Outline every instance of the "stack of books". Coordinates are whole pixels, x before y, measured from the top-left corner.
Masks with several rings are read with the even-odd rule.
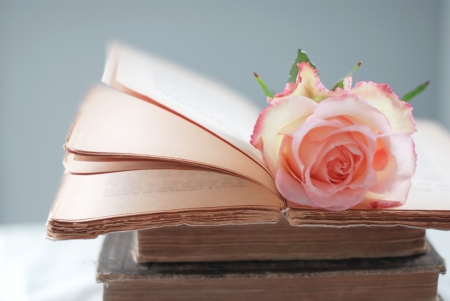
[[[257,152],[248,142],[259,111],[239,95],[206,78],[172,64],[116,43],[110,51],[103,80],[109,87],[99,86],[93,88],[82,105],[66,141],[65,174],[47,223],[47,237],[54,240],[94,238],[108,233],[99,259],[97,280],[104,283],[104,300],[281,300],[286,297],[307,300],[437,300],[437,279],[445,270],[444,261],[427,241],[425,235],[425,228],[450,230],[449,174],[450,136],[438,125],[429,121],[418,122],[419,132],[413,136],[419,161],[408,200],[404,206],[386,209],[370,209],[361,204],[347,211],[336,212],[298,207],[282,198]]]

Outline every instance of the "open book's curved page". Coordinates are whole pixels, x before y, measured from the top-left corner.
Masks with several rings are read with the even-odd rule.
[[[50,214],[47,226],[47,237],[56,240],[78,238],[92,238],[105,233],[185,224],[190,225],[207,225],[214,226],[228,224],[274,223],[280,219],[282,204],[279,199],[260,185],[233,176],[204,171],[182,170],[137,170],[131,171],[90,175],[89,176],[66,174]]]
[[[75,157],[70,154],[66,155],[65,164],[69,172],[83,174],[120,171],[155,168],[188,169],[208,169],[241,177],[263,186],[275,195],[281,199],[273,179],[260,165],[238,150],[209,132],[179,116],[174,114],[155,105],[106,87],[95,87],[89,93],[78,114],[67,140],[65,147],[69,152],[84,156]]]
[[[157,57],[146,54],[126,46],[116,43],[110,49],[103,78],[103,82],[114,88],[146,100],[155,102],[171,110],[197,124],[223,139],[254,160],[264,168],[266,168],[258,151],[251,146],[249,141],[260,110],[244,97],[237,93],[212,80],[180,67]]]

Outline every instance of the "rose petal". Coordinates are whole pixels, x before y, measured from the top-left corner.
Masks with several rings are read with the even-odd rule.
[[[376,181],[376,177],[375,173],[371,167],[372,163],[372,157],[376,149],[375,134],[368,126],[360,125],[353,125],[349,127],[343,127],[341,122],[335,119],[327,120],[317,118],[314,112],[302,125],[294,134],[291,145],[297,165],[301,171],[305,192],[310,198],[312,202],[321,207],[331,210],[338,210],[338,208],[349,208],[360,202],[367,191]],[[352,162],[356,168],[354,174],[349,175],[349,179],[340,185],[331,184],[314,177],[312,167],[318,169],[325,155],[334,148],[343,145],[350,145],[348,151],[353,150],[355,156],[361,154],[362,159],[357,162]],[[357,141],[358,147],[352,147]],[[293,151],[298,150],[297,154]]]
[[[297,78],[296,83],[291,83],[287,84],[285,90],[281,93],[275,94],[274,99],[285,97],[291,95],[295,95],[304,96],[309,98],[315,101],[319,101],[331,96],[334,95],[332,91],[327,90],[323,84],[321,83],[320,78],[317,74],[317,70],[311,66],[308,62],[304,62],[297,64],[299,71]]]
[[[344,154],[342,148],[338,147],[334,147],[323,156],[320,160],[320,162],[316,162],[313,166],[311,170],[311,176],[315,179],[332,186],[337,182],[332,180],[336,179],[340,179],[339,184],[343,181],[348,180],[349,177],[341,178],[347,174],[342,171],[342,166],[348,166],[349,164],[346,154]],[[341,164],[341,169],[336,167]]]
[[[389,160],[389,153],[383,148],[381,148],[377,150],[374,155],[373,158],[372,168],[376,171],[382,171],[388,166]]]
[[[343,90],[345,91],[351,89],[352,80],[352,76],[349,76],[345,78],[343,82]]]
[[[275,179],[277,188],[281,194],[288,200],[299,205],[310,207],[318,207],[313,203],[311,202],[302,185],[299,179],[295,178],[293,174],[287,171],[287,166],[283,164],[277,171]]]
[[[401,205],[401,202],[393,201],[379,200],[365,199],[365,203],[371,208],[373,209],[377,209],[388,208],[397,206]]]
[[[303,178],[302,173],[294,158],[292,146],[292,137],[288,136],[284,136],[280,148],[280,152],[279,157],[285,160],[281,163],[278,164],[285,164],[290,173],[296,178],[301,179]]]
[[[383,199],[394,200],[404,204],[407,195],[404,195],[404,199],[394,199],[391,195],[397,190],[404,186],[404,182],[410,183],[416,167],[416,156],[414,148],[414,143],[412,139],[409,135],[398,133],[389,133],[378,138],[378,143],[383,150],[387,153],[387,162],[385,168],[377,172],[377,183],[369,190],[374,193],[383,195]],[[400,197],[396,194],[396,198]]]
[[[390,123],[393,131],[398,131],[407,134],[411,134],[416,132],[416,125],[412,113],[412,108],[409,104],[398,99],[398,96],[391,91],[389,85],[385,84],[378,84],[371,82],[358,82],[354,88],[348,91],[348,93],[358,95],[370,103],[383,113],[386,116]]]
[[[388,208],[385,206],[391,207],[401,205],[405,203],[411,186],[411,181],[404,181],[396,190],[387,194],[378,194],[368,191],[364,197],[365,203],[372,208],[377,208],[379,207],[384,208]]]
[[[362,98],[356,95],[348,95],[346,96],[326,99],[320,102],[314,113],[315,116],[322,119],[331,118],[335,116],[345,116],[355,123],[360,124],[367,125],[377,132],[382,133],[390,132],[391,128],[388,120],[384,114],[374,106]]]
[[[363,191],[362,196],[376,183],[376,173],[370,168],[370,164],[366,156],[362,156],[359,160],[361,160],[361,164],[358,164],[357,169],[352,171],[348,176],[347,180],[339,184],[335,184],[331,185],[326,183],[317,181],[314,177],[309,168],[306,169],[304,173],[305,185],[305,189],[309,196],[313,194],[318,197],[330,197],[346,189],[349,193],[353,190]]]
[[[306,186],[305,190],[310,199],[315,205],[331,211],[339,211],[351,208],[362,201],[367,190],[362,187],[355,189],[346,188],[336,193],[329,197],[326,197],[312,193]]]
[[[376,144],[374,140],[374,133],[366,126],[352,126],[349,128],[339,128],[343,125],[337,120],[328,120],[318,119],[313,113],[305,122],[294,134],[292,145],[293,153],[297,164],[304,179],[307,190],[310,189],[314,194],[324,196],[330,196],[342,187],[329,186],[327,190],[319,183],[315,183],[310,179],[312,171],[310,166],[320,163],[324,154],[337,145],[354,143],[350,135],[345,133],[345,129],[363,132],[371,138],[365,142],[364,153],[369,159],[364,161],[365,168],[359,168],[357,178],[351,177],[346,184],[352,180],[351,189],[356,189],[360,187],[364,187],[365,191],[374,184],[376,180],[375,173],[369,168],[372,162],[370,159],[376,148]],[[328,143],[319,143],[310,139],[322,140],[328,137],[332,137]],[[342,137],[338,135],[332,135],[335,133],[342,134]],[[303,141],[306,138],[307,142]]]
[[[308,98],[300,96],[290,96],[273,102],[261,112],[256,123],[253,134],[251,138],[251,144],[262,152],[264,160],[271,172],[275,175],[278,168],[278,156],[282,138],[283,136],[278,135],[278,131],[294,121],[300,119],[313,113],[318,104]]]
[[[302,174],[305,172],[305,168],[307,168],[316,161],[317,152],[319,152],[324,143],[316,143],[317,139],[320,142],[322,136],[324,137],[328,135],[328,133],[341,125],[338,120],[330,120],[332,121],[323,120],[310,116],[293,135],[292,146],[294,158]],[[308,140],[304,144],[303,139]],[[307,133],[308,137],[306,137]]]

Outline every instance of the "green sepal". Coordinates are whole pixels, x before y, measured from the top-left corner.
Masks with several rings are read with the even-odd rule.
[[[429,82],[430,81],[426,81],[426,82],[420,85],[413,90],[405,94],[401,99],[402,100],[406,102],[410,101],[413,98],[419,94],[423,91],[424,91],[427,86],[428,86]]]
[[[256,79],[259,84],[263,90],[267,97],[268,96],[269,98],[273,98],[274,94],[274,93],[270,91],[267,87],[267,86],[264,82],[259,76],[259,75],[254,72],[253,72]]]
[[[297,57],[292,65],[290,72],[290,75],[288,81],[289,83],[293,83],[296,82],[297,77],[299,70],[297,64],[303,62],[308,62],[312,68],[317,69],[313,63],[310,60],[307,55],[303,50],[299,49],[298,50]]]
[[[353,75],[354,72],[361,66],[362,62],[361,60],[357,65],[355,65],[353,69],[344,77],[337,82],[332,88],[331,91],[335,91],[335,89],[339,87],[339,88],[343,89],[344,88],[343,84],[345,79],[346,78]]]

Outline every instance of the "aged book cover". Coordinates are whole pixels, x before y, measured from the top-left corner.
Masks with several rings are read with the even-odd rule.
[[[152,300],[186,300],[281,300],[285,297],[306,300],[409,300],[437,300],[437,281],[439,274],[445,273],[445,266],[443,260],[432,247],[426,254],[395,258],[334,260],[282,261],[214,262],[204,263],[156,263],[138,264],[132,259],[133,233],[113,233],[106,237],[99,259],[96,279],[104,284],[104,300],[147,300],[150,296]]]
[[[345,227],[293,227],[283,218],[277,224],[230,225],[194,227],[188,226],[165,227],[136,231],[133,254],[137,262],[195,262],[218,261],[269,260],[307,260],[386,257],[406,256],[428,252],[428,246],[425,236],[425,230],[401,226],[389,227],[369,227],[365,226]]]

